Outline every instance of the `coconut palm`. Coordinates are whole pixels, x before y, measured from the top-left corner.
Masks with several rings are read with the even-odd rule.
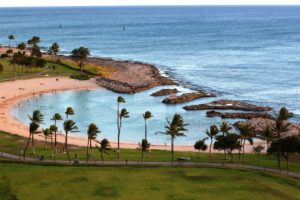
[[[129,113],[124,107],[119,114],[119,120],[118,135],[118,143],[117,154],[117,158],[119,158],[120,154],[120,137],[122,125],[122,120],[126,118],[129,118]]]
[[[22,51],[24,51],[26,47],[26,43],[22,42],[23,43],[19,43],[17,46],[18,49]]]
[[[229,134],[229,133],[232,128],[231,124],[227,122],[224,121],[219,125],[220,131],[223,135],[224,136],[228,134]],[[224,148],[224,157],[226,161],[226,151]]]
[[[34,136],[33,138],[34,134],[36,134],[38,132],[39,124],[33,121],[33,122],[30,123],[29,128],[29,136],[25,147],[23,153],[23,158],[25,159],[26,152],[29,144],[30,140],[32,140],[32,146],[33,154],[35,154],[34,143]]]
[[[50,129],[51,133],[51,141],[52,155],[53,159],[55,159],[56,149],[56,145],[54,149],[53,136],[53,134],[56,134],[58,130],[58,127],[55,125],[51,125],[49,129]]]
[[[60,47],[58,43],[54,42],[49,49],[48,53],[52,55],[55,55],[55,57],[58,53],[60,49]]]
[[[153,117],[152,113],[150,111],[146,111],[143,115],[144,120],[145,124],[145,138],[143,139],[147,140],[147,120]]]
[[[29,118],[31,122],[33,122],[37,124],[38,126],[43,123],[44,117],[42,113],[38,110],[34,110],[36,111],[33,111],[32,116],[30,116],[28,115]],[[35,154],[34,139],[34,135],[38,132],[34,131],[36,132],[32,132],[31,136],[32,138],[32,144],[33,154]]]
[[[38,44],[39,42],[40,44],[40,37],[36,36],[33,36],[32,38],[27,41],[27,44],[32,47],[33,46]]]
[[[122,103],[126,103],[125,99],[121,96],[120,95],[117,99],[117,128],[119,133],[119,128],[120,124],[119,120],[120,112],[120,104]]]
[[[149,151],[150,145],[146,139],[143,139],[140,145],[141,153],[142,151],[141,158],[141,165],[143,163],[144,153],[145,152]]]
[[[110,144],[108,140],[107,139],[103,139],[100,143],[100,145],[99,150],[101,155],[101,159],[104,165],[104,162],[103,153],[108,154],[108,152],[110,149]]]
[[[272,126],[271,125],[267,125],[265,129],[261,132],[258,133],[256,137],[258,138],[266,141],[267,149],[268,147],[269,149],[270,143],[274,138],[274,133],[272,129]]]
[[[209,150],[209,157],[211,157],[211,151],[213,140],[217,135],[219,133],[219,129],[218,129],[217,125],[211,125],[209,130],[207,129],[206,128],[205,133],[210,139],[211,140]]]
[[[158,132],[166,135],[167,135],[171,137],[171,159],[173,165],[174,157],[174,142],[177,137],[182,137],[186,135],[184,133],[188,130],[185,128],[187,125],[189,125],[184,123],[184,120],[180,114],[176,113],[173,117],[172,121],[169,121],[167,118],[167,124],[165,127],[165,132]]]
[[[9,34],[11,35],[8,35],[9,45],[9,50],[11,47],[11,41],[15,39],[15,36],[13,34]]]
[[[44,136],[45,142],[45,147],[46,151],[48,148],[47,144],[47,140],[50,136],[51,138],[51,133],[52,133],[50,129],[51,128],[44,128],[46,129],[42,129],[42,132]]]
[[[235,126],[236,130],[238,133],[240,141],[241,146],[239,150],[239,162],[240,160],[240,155],[242,150],[243,158],[244,160],[244,154],[245,144],[247,140],[251,146],[252,144],[253,146],[253,138],[255,135],[253,128],[253,127],[248,124],[244,125],[239,125]]]
[[[67,154],[68,158],[69,161],[70,159],[68,149],[68,135],[70,132],[74,132],[78,129],[75,122],[72,120],[66,120],[63,125],[64,126],[65,136],[65,150]]]
[[[100,131],[98,127],[93,123],[91,123],[88,128],[87,134],[88,136],[87,148],[86,153],[87,153],[87,157],[86,161],[91,158],[92,141],[93,139],[94,141],[97,137],[97,134],[101,132]]]
[[[69,115],[74,115],[75,113],[72,107],[68,107],[66,110],[65,115],[66,113],[66,119],[68,119]]]
[[[56,129],[54,133],[54,140],[55,152],[57,152],[57,132],[58,130],[57,125],[57,121],[63,120],[62,115],[61,117],[60,113],[55,113],[51,119],[52,120],[54,121],[54,125],[56,126]]]
[[[281,139],[282,133],[283,133],[289,130],[289,128],[290,124],[286,122],[289,118],[293,117],[293,114],[289,112],[287,108],[283,107],[279,110],[279,112],[274,114],[276,115],[275,125],[273,125],[272,130],[276,136],[277,140],[280,141],[281,141]],[[278,142],[277,149],[278,147],[277,156],[277,161],[279,169],[281,170],[281,144],[282,143]]]
[[[253,152],[256,154],[257,158],[257,165],[259,165],[260,157],[261,152],[265,149],[264,148],[262,145],[258,145],[253,147]]]
[[[84,63],[87,59],[90,54],[90,50],[88,48],[82,47],[78,47],[80,48],[77,48],[73,50],[72,50],[71,54],[72,54],[71,56],[74,60],[79,61],[80,72],[82,73],[82,69],[84,65]]]

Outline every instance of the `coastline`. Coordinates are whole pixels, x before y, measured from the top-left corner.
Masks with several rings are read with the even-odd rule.
[[[59,92],[70,90],[83,90],[102,89],[96,83],[96,79],[91,79],[87,81],[80,81],[76,80],[66,77],[46,77],[48,78],[39,78],[23,80],[9,81],[0,83],[0,91],[4,91],[0,96],[0,118],[1,130],[9,133],[19,135],[24,137],[28,137],[28,126],[27,126],[13,117],[10,110],[20,102],[25,100],[33,96],[33,94],[38,95],[44,93],[50,93],[54,91]],[[82,146],[86,146],[86,138],[83,137],[69,136],[69,142],[71,145]],[[130,142],[121,142],[121,147],[127,149],[134,149],[138,148],[138,142],[134,143]],[[195,151],[192,145],[176,145],[175,150],[178,151]],[[170,144],[163,145],[157,144],[152,144],[151,147],[152,150],[170,150]],[[64,135],[58,135],[58,142],[64,142]],[[247,145],[245,149],[247,153],[252,151],[252,146]],[[43,141],[44,137],[39,133],[36,139]],[[113,148],[117,146],[117,142],[113,141],[110,141],[111,145]],[[256,141],[256,143],[264,144],[264,142],[260,141]],[[58,78],[59,80],[57,83],[56,79]]]

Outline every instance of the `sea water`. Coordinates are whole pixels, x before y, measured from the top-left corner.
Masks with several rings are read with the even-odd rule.
[[[30,8],[0,8],[0,44],[8,44],[7,35],[12,33],[17,37],[13,44],[28,40],[32,36],[37,35],[41,37],[41,46],[49,46],[53,41],[60,44],[62,53],[69,53],[74,47],[85,46],[90,48],[92,55],[120,59],[141,61],[154,64],[171,77],[179,82],[183,88],[194,89],[203,89],[214,92],[220,96],[216,99],[235,99],[248,101],[256,104],[270,106],[276,109],[285,106],[297,115],[291,120],[299,123],[300,105],[300,7],[294,6],[155,6],[151,7],[72,7]],[[85,92],[68,92],[45,95],[35,104],[35,98],[13,110],[13,115],[25,123],[29,123],[26,115],[31,113],[34,108],[40,108],[48,118],[55,112],[63,112],[66,106],[73,106],[78,115],[73,116],[83,135],[89,122],[97,122],[103,131],[102,135],[111,139],[116,140],[115,110],[117,94],[104,90]],[[177,142],[192,143],[197,139],[204,137],[203,130],[213,123],[219,123],[220,119],[205,118],[205,111],[187,112],[181,108],[186,104],[173,106],[160,103],[162,99],[148,96],[154,89],[133,95],[124,95],[127,100],[126,106],[131,114],[131,118],[124,121],[124,132],[121,138],[126,141],[136,141],[141,139],[143,135],[143,121],[141,115],[146,110],[152,111],[155,117],[149,121],[150,141],[163,143],[167,141],[166,137],[154,133],[164,129],[165,119],[177,112],[182,113],[189,125],[189,131],[186,138],[181,138]],[[209,102],[214,99],[202,99],[188,104]]]

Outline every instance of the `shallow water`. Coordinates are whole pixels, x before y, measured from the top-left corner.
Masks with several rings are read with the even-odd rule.
[[[72,7],[58,8],[0,8],[0,43],[4,44],[8,43],[6,36],[11,33],[16,34],[16,39],[13,43],[27,40],[34,35],[39,35],[42,39],[41,46],[48,46],[55,41],[61,43],[62,53],[68,53],[74,48],[81,45],[89,47],[93,56],[103,56],[121,59],[142,61],[155,64],[187,88],[196,89],[202,88],[217,92],[221,98],[244,100],[248,100],[254,103],[273,107],[277,109],[284,105],[297,114],[293,121],[300,122],[300,6],[268,6],[258,7],[220,6],[210,7],[190,6],[182,7],[98,7],[76,8]],[[161,104],[156,109],[158,99],[149,98],[147,104],[153,112],[157,111],[157,119],[164,119],[166,115],[161,110],[173,113],[182,106],[172,108]],[[187,118],[195,118],[193,122],[197,122],[201,129],[216,119],[205,119],[203,112],[197,112],[187,115],[181,110]],[[150,91],[128,97],[129,102],[141,112],[147,109],[137,99]],[[118,95],[110,93],[90,93],[96,95],[94,99],[105,99]],[[84,100],[77,98],[65,104],[75,104],[82,101],[96,104],[95,100]],[[112,132],[113,127],[107,127],[102,123],[103,129]],[[132,127],[137,124],[128,120],[127,126]],[[88,116],[83,114],[79,120],[84,121]],[[128,141],[133,136],[128,133]],[[90,116],[98,116],[98,113],[94,113]],[[19,118],[23,113],[17,113]],[[139,127],[136,132],[142,132]],[[104,117],[110,113],[103,113]],[[197,135],[195,131],[190,135]],[[26,111],[31,111],[29,106]],[[80,110],[80,106],[74,109]],[[58,108],[53,108],[53,112]]]
[[[18,119],[27,124],[29,123],[28,114],[31,114],[34,109],[40,109],[45,116],[45,123],[44,127],[54,123],[50,119],[56,111],[63,115],[67,106],[74,107],[76,115],[69,117],[77,123],[80,132],[73,134],[79,136],[85,136],[87,127],[91,122],[95,123],[100,127],[101,131],[99,138],[106,138],[117,141],[116,114],[117,105],[116,101],[118,94],[112,92],[104,89],[100,90],[82,91],[70,91],[51,94],[45,94],[42,96],[37,96],[25,101],[21,102],[20,106],[16,107],[12,110],[12,114]],[[164,131],[164,127],[166,123],[166,118],[171,119],[175,112],[181,113],[184,118],[185,122],[189,124],[188,128],[187,137],[178,138],[177,143],[186,144],[193,144],[196,140],[204,138],[203,131],[213,123],[220,123],[221,120],[214,118],[205,118],[205,111],[189,112],[182,109],[185,104],[179,105],[164,105],[161,101],[164,97],[153,97],[149,95],[157,89],[154,89],[132,95],[121,95],[126,99],[126,103],[122,105],[129,111],[130,118],[124,119],[121,136],[121,141],[138,142],[144,137],[144,121],[142,115],[147,110],[151,111],[154,117],[148,120],[148,140],[153,143],[160,144],[169,143],[169,138],[161,134],[155,134],[158,132]],[[205,98],[194,102],[205,102]],[[189,91],[182,88],[177,88],[183,91]],[[59,125],[62,131],[62,121]]]

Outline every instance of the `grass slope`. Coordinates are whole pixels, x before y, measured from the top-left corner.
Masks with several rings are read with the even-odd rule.
[[[6,133],[0,131],[0,151],[17,155],[19,155],[21,150],[24,146],[26,142],[25,138],[19,136]],[[175,152],[175,158],[184,157],[190,157],[192,158],[191,162],[230,162],[229,158],[225,161],[223,153],[217,153],[212,155],[210,159],[207,153],[200,153],[199,158],[196,157],[194,152]],[[29,146],[26,156],[33,157],[37,157],[38,154],[43,155],[47,159],[52,159],[51,154],[51,145],[47,142],[48,150],[46,150],[46,142],[35,142],[37,156],[32,154],[31,146]],[[144,161],[165,161],[169,162],[171,159],[171,155],[170,151],[153,150],[145,157]],[[141,151],[137,149],[121,149],[121,160],[135,161],[139,161],[141,156]],[[262,166],[276,168],[277,162],[275,157],[263,154],[260,159],[259,166]],[[74,159],[76,154],[80,160],[86,160],[86,149],[81,147],[71,146],[70,149],[70,158]],[[294,156],[291,160],[289,164],[289,170],[291,171],[300,172],[300,160],[299,156]],[[246,154],[242,163],[247,164],[254,165],[258,165],[257,160],[257,156],[253,154]],[[58,152],[56,156],[56,160],[67,160],[67,155],[62,152],[63,144],[59,144],[58,148]],[[116,160],[116,155],[112,149],[108,155],[104,153],[104,160]],[[99,151],[94,147],[92,157],[93,160],[100,160],[100,155]],[[238,155],[234,155],[234,162],[237,163],[238,161]],[[285,166],[284,159],[282,162],[282,168],[286,167]]]
[[[190,199],[231,200],[249,199],[262,200],[268,199],[277,200],[295,200],[300,199],[300,184],[299,180],[251,171],[207,168],[182,168],[160,167],[151,168],[125,167],[77,167],[55,166],[46,166],[6,163],[0,163],[0,200],[17,199],[28,200],[37,199],[41,200],[52,199],[132,199],[130,200],[139,199],[149,200],[158,199],[167,199],[174,200],[179,199],[192,200]]]

